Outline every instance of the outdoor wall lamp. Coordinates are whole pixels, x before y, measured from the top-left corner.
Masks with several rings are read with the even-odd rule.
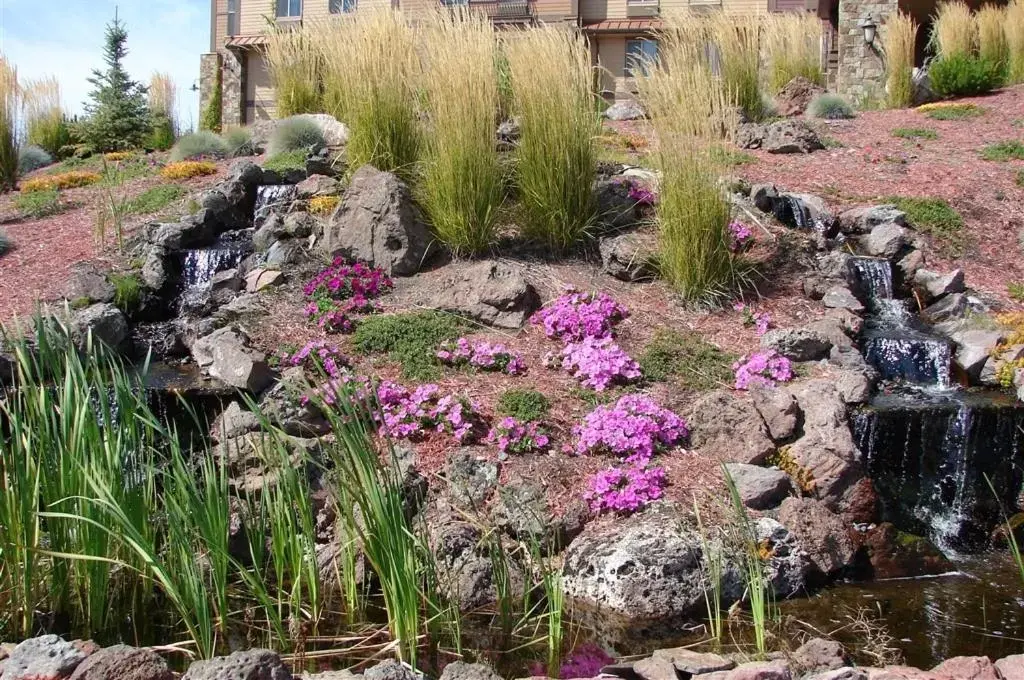
[[[863,31],[865,45],[872,45],[876,37],[877,25],[873,20],[870,14],[865,18],[863,19],[857,24]]]

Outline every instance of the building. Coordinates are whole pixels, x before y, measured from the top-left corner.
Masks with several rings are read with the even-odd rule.
[[[669,8],[707,8],[738,14],[753,14],[780,11],[816,11],[826,29],[825,51],[832,73],[842,73],[843,50],[846,43],[850,64],[846,71],[859,77],[873,73],[873,53],[855,40],[847,18],[854,16],[854,26],[864,12],[887,9],[906,3],[927,3],[933,8],[935,0],[211,0],[210,52],[201,56],[200,90],[202,111],[206,109],[219,73],[222,85],[222,123],[227,126],[247,124],[273,116],[273,91],[261,51],[267,26],[289,24],[372,8],[395,7],[411,13],[431,2],[464,3],[487,12],[497,27],[547,23],[566,23],[579,27],[588,38],[595,65],[600,66],[599,86],[607,100],[629,98],[634,91],[631,67],[641,57],[654,53],[657,48],[651,32],[660,26],[659,14]],[[842,33],[848,41],[836,39]]]

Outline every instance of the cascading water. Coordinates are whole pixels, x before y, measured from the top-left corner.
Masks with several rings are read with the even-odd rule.
[[[254,211],[254,225],[257,229],[261,227],[263,222],[276,210],[288,207],[296,193],[295,185],[261,185],[257,189]]]
[[[870,301],[875,300],[888,300],[894,297],[892,267],[888,259],[880,258],[856,256],[850,258],[848,262],[848,269],[855,289]]]
[[[229,232],[224,234],[210,247],[183,251],[181,262],[178,304],[179,314],[202,309],[209,300],[213,280],[216,274],[237,267],[251,248],[250,234],[246,229],[240,232]]]

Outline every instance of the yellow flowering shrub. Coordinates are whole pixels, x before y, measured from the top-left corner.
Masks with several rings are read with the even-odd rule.
[[[309,212],[318,215],[327,215],[333,212],[341,199],[337,196],[318,196],[309,200]]]
[[[93,172],[83,171],[70,171],[62,173],[46,175],[21,182],[20,189],[21,193],[30,193],[39,191],[60,190],[86,186],[96,183],[101,179],[101,175]]]
[[[132,159],[135,155],[135,153],[130,151],[119,151],[115,152],[109,152],[104,155],[104,159],[109,162],[117,162]]]
[[[217,170],[216,164],[208,161],[181,161],[167,164],[161,171],[161,176],[167,179],[177,180],[188,179],[195,177],[215,174]]]

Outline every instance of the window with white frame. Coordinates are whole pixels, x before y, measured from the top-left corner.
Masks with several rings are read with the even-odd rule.
[[[333,14],[347,13],[354,12],[357,6],[357,0],[330,0],[329,5],[329,11]]]
[[[630,39],[626,41],[625,74],[628,77],[633,77],[638,74],[646,73],[647,64],[653,61],[657,56],[657,41],[652,39],[642,38]]]
[[[302,0],[277,0],[276,5],[276,14],[277,18],[301,18],[302,12]]]

